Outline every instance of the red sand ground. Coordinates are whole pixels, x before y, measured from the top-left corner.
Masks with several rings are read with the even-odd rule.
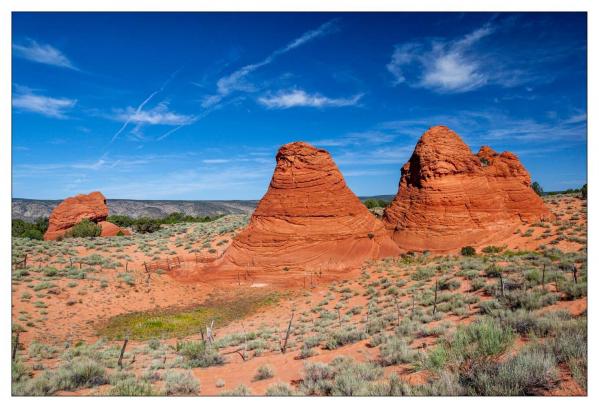
[[[124,253],[134,258],[127,266],[135,277],[136,285],[116,284],[114,277],[123,270],[102,272],[110,283],[109,288],[99,289],[99,281],[82,280],[76,288],[69,288],[62,281],[58,281],[62,293],[43,299],[47,306],[47,322],[37,325],[20,336],[25,348],[34,338],[49,344],[62,345],[64,341],[84,340],[91,342],[97,341],[96,328],[109,318],[123,313],[173,307],[189,307],[200,304],[217,289],[235,290],[240,286],[236,276],[224,276],[222,280],[212,280],[208,282],[192,282],[186,279],[186,270],[195,270],[195,258],[173,244],[167,249],[177,252],[185,261],[183,270],[171,274],[153,275],[147,284],[142,262],[151,261],[142,253],[126,249]],[[347,271],[325,272],[320,277],[310,270],[291,276],[263,276],[257,273],[241,281],[241,287],[258,291],[281,290],[292,290],[291,296],[282,300],[276,307],[267,308],[243,320],[245,330],[254,330],[264,323],[277,326],[283,334],[292,309],[296,308],[296,315],[314,306],[325,297],[327,282],[347,280],[351,289],[361,290],[356,278],[361,274],[359,268]],[[269,352],[245,362],[235,354],[228,354],[228,362],[225,366],[193,369],[194,375],[201,380],[201,395],[214,395],[242,384],[251,388],[254,394],[261,394],[273,382],[292,382],[300,379],[304,361],[295,359],[297,351],[285,354]],[[538,239],[546,228],[523,225],[520,231],[533,230],[530,236],[524,237],[519,233],[497,244],[518,250],[535,249],[542,244],[548,244],[557,234],[555,226],[550,227],[552,232],[548,238]],[[329,361],[339,355],[351,356],[360,361],[376,358],[378,349],[365,347],[365,340],[333,351],[320,350],[310,361]],[[582,210],[582,201],[575,198],[564,198],[548,205],[563,221],[570,217],[566,212],[579,215],[581,219],[573,221],[576,225],[586,225],[586,212]],[[15,323],[21,310],[36,315],[36,309],[30,301],[22,301],[21,294],[32,291],[22,284],[13,287],[12,302],[12,318]],[[559,302],[546,310],[566,309],[576,316],[586,311],[586,298],[568,302]],[[398,365],[385,370],[386,376],[396,370],[403,379],[412,383],[421,383],[427,378],[424,372],[413,374]],[[257,367],[266,364],[273,365],[275,378],[256,382],[252,380]],[[564,384],[558,392],[562,395],[579,395],[585,393],[572,380],[564,377]],[[576,251],[586,245],[564,240],[555,245],[563,251]],[[217,337],[241,330],[240,322],[233,322],[229,326],[217,329]],[[411,347],[432,346],[436,340],[433,336],[415,340]],[[363,296],[347,300],[347,308],[365,303]],[[136,361],[135,371],[141,372],[142,366],[150,363],[140,358]],[[145,342],[130,341],[129,350],[142,346]],[[47,369],[56,366],[56,359],[43,362]],[[226,387],[217,388],[214,382],[223,378]],[[94,252],[79,247],[79,255],[87,255]],[[76,395],[88,394],[97,390],[77,390]],[[466,323],[472,320],[475,310],[460,322]],[[217,257],[226,247],[212,246],[218,249]],[[74,305],[66,305],[69,299],[78,300]],[[166,339],[165,343],[174,344],[176,339]],[[212,242],[223,240],[224,236],[217,236]],[[469,288],[463,283],[460,292]],[[230,242],[234,232],[226,235]],[[336,298],[333,303],[339,300],[339,293],[335,293]],[[315,286],[310,289],[310,278]],[[456,315],[450,319],[461,320]]]

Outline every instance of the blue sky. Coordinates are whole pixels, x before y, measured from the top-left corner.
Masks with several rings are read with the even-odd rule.
[[[586,63],[586,13],[171,13],[13,13],[13,197],[59,199],[81,192],[100,190],[109,198],[158,199],[259,199],[267,189],[275,164],[274,156],[280,145],[301,139],[330,151],[353,191],[359,195],[395,194],[402,165],[409,157],[419,136],[430,126],[444,124],[457,131],[475,152],[484,144],[516,153],[535,179],[548,191],[578,187],[586,182]]]

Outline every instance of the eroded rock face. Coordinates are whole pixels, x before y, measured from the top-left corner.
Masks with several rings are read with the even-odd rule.
[[[98,192],[93,192],[89,194],[80,194],[66,199],[57,206],[52,212],[49,218],[49,226],[44,236],[44,240],[54,240],[63,236],[72,227],[76,224],[85,219],[98,223],[102,226],[102,236],[112,236],[117,234],[121,229],[114,225],[105,221],[108,216],[108,208],[106,204],[106,199],[102,193]],[[118,228],[115,231],[113,227]]]
[[[444,126],[436,126],[426,131],[417,144],[411,158],[401,169],[401,178],[398,193],[385,212],[383,220],[399,248],[403,250],[425,251],[451,251],[467,245],[482,245],[507,236],[513,232],[516,225],[554,218],[539,196],[532,190],[530,176],[514,154],[507,152],[499,154],[484,145],[476,156],[456,133]]]
[[[347,186],[340,172],[328,152],[302,142],[294,142],[281,147],[276,157],[277,164],[268,191],[261,200],[251,218],[249,225],[234,240],[221,259],[220,267],[241,267],[254,266],[266,269],[325,267],[345,268],[358,266],[366,259],[390,256],[398,253],[397,247],[389,237],[381,221],[375,218]]]

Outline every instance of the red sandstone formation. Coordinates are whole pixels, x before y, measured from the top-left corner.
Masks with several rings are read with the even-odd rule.
[[[388,235],[381,221],[377,220],[346,185],[344,179],[328,152],[302,142],[296,142],[282,146],[276,157],[277,164],[268,191],[261,200],[251,218],[249,225],[235,238],[218,263],[219,270],[230,268],[258,267],[262,270],[284,270],[298,268],[307,270],[312,267],[339,269],[358,266],[365,260],[398,254],[398,249]]]
[[[82,194],[72,197],[67,198],[56,207],[52,212],[49,219],[49,226],[44,236],[44,240],[54,240],[63,236],[72,227],[76,224],[85,219],[98,223],[102,226],[102,236],[112,236],[117,234],[121,229],[114,225],[105,221],[108,215],[108,208],[106,204],[106,200],[102,193],[98,192],[93,192],[87,195]],[[128,231],[122,230],[124,234],[128,235]]]
[[[514,154],[507,152],[499,154],[484,145],[476,156],[455,132],[444,126],[436,126],[425,132],[417,144],[411,158],[402,168],[398,193],[384,214],[383,221],[392,234],[393,239],[402,250],[425,251],[451,251],[467,245],[479,245],[489,243],[513,233],[515,226],[540,220],[554,218],[539,196],[532,190],[530,176]]]
[[[121,231],[122,235],[126,235],[125,236],[131,235],[130,231],[126,229],[118,227],[118,226],[112,223],[105,221],[101,221],[97,223],[101,228],[101,235],[99,236],[106,237],[117,236]]]

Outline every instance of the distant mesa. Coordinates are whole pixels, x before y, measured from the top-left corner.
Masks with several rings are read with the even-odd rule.
[[[235,239],[219,261],[219,268],[235,268],[258,267],[262,270],[275,270],[318,267],[342,270],[361,265],[364,260],[397,255],[398,249],[389,236],[382,222],[372,215],[359,199],[347,186],[343,177],[328,152],[302,142],[294,142],[281,147],[276,156],[276,167],[267,192],[259,203],[250,220],[249,224]]]
[[[108,208],[106,204],[106,199],[102,193],[98,192],[93,192],[87,195],[81,194],[67,198],[58,205],[52,212],[49,218],[49,226],[44,236],[44,240],[55,240],[63,236],[76,224],[86,219],[96,223],[102,227],[101,236],[114,236],[121,232],[125,235],[131,235],[128,230],[122,229],[106,220],[108,216]]]
[[[402,167],[398,193],[385,212],[383,220],[399,248],[404,251],[451,251],[467,245],[479,245],[505,238],[513,233],[515,226],[542,220],[554,219],[554,215],[547,208],[540,197],[533,191],[529,174],[514,154],[507,152],[499,154],[486,145],[475,155],[456,133],[444,126],[434,126],[422,135],[409,161]]]

